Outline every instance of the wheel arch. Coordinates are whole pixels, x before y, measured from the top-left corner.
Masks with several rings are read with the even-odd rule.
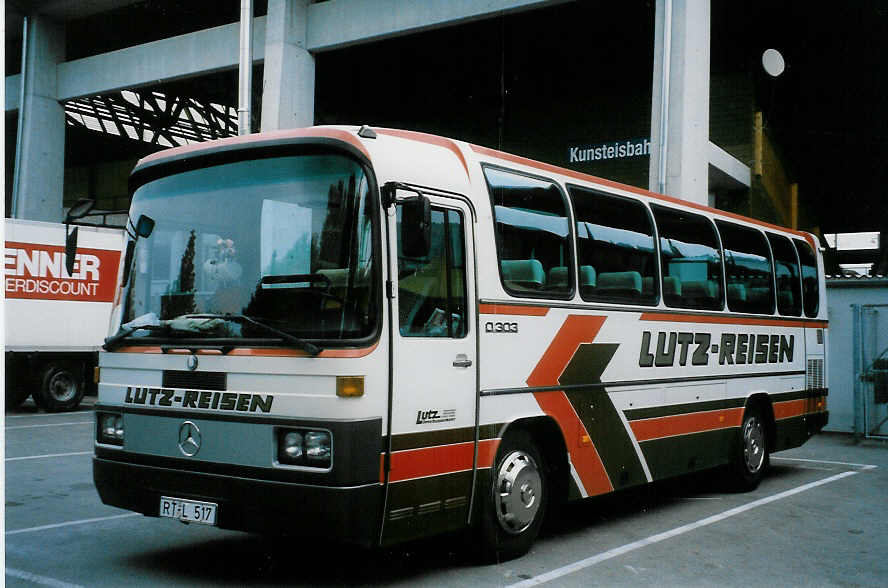
[[[546,474],[550,482],[551,496],[556,504],[566,502],[568,494],[568,479],[569,475],[568,454],[567,448],[562,431],[555,420],[550,415],[524,418],[514,421],[506,426],[501,432],[501,438],[506,438],[511,432],[522,431],[529,434],[543,456],[546,466]]]
[[[772,401],[769,395],[764,392],[756,392],[748,396],[744,408],[744,414],[751,409],[757,409],[762,416],[765,422],[765,426],[766,440],[770,449],[776,446],[776,422],[773,409]]]

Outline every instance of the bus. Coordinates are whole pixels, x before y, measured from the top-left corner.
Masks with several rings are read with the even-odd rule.
[[[511,558],[527,552],[553,506],[707,469],[725,473],[738,489],[754,489],[768,467],[770,453],[801,445],[827,423],[825,357],[828,325],[822,255],[815,236],[457,140],[405,130],[335,126],[248,135],[169,149],[139,160],[130,178],[132,205],[111,324],[98,371],[94,481],[103,503],[151,516],[254,532],[279,533],[381,547],[438,533],[468,530],[487,558]]]

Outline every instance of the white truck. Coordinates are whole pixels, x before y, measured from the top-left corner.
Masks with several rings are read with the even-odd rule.
[[[88,386],[93,387],[93,369],[97,364],[98,351],[107,333],[112,305],[115,296],[124,232],[120,229],[77,225],[77,252],[70,272],[66,266],[66,237],[75,228],[66,224],[5,219],[4,279],[5,285],[5,399],[7,409],[19,406],[32,393],[37,405],[47,411],[72,410],[78,406]]]

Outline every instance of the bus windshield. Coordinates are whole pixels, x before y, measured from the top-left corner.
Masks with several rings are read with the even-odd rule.
[[[378,281],[373,244],[374,224],[367,175],[357,162],[343,155],[312,154],[233,162],[179,173],[154,180],[139,187],[132,198],[131,219],[147,215],[157,224],[148,238],[138,238],[124,295],[123,322],[117,336],[154,341],[164,337],[234,340],[234,344],[245,344],[244,339],[259,340],[259,345],[303,338],[335,342],[368,338],[376,331],[378,316],[374,284]]]

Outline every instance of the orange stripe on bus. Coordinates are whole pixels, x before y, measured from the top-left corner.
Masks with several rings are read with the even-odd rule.
[[[806,414],[809,401],[808,398],[788,401],[778,402],[773,403],[773,409],[775,421],[799,416]]]
[[[558,424],[567,443],[571,461],[588,495],[602,494],[614,490],[607,474],[600,456],[592,443],[578,447],[571,440],[588,437],[588,432],[563,390],[546,392],[535,392],[534,396],[544,413],[552,417]],[[527,384],[533,387],[558,385],[559,378],[581,344],[593,342],[607,317],[583,315],[569,315],[527,380]]]
[[[480,469],[493,467],[496,454],[501,439],[490,439],[490,440],[479,441],[478,456],[478,462],[477,467]]]
[[[507,305],[494,304],[479,304],[479,313],[484,314],[519,315],[526,316],[546,316],[549,311],[549,307],[533,306]]]
[[[455,444],[393,452],[391,458],[389,481],[394,482],[471,470],[474,462],[474,441]],[[498,439],[479,441],[478,464],[479,468],[491,467],[499,443]]]
[[[630,426],[638,442],[721,429],[740,426],[742,422],[743,407],[736,408],[654,418],[631,421]]]
[[[660,200],[724,217],[738,220],[801,237],[816,249],[817,246],[810,235],[804,232],[783,227],[752,218],[669,196],[569,169],[533,160],[508,153],[472,144],[471,149],[478,154],[503,160],[544,171],[610,187],[654,199]]]
[[[828,328],[828,321],[783,319],[779,318],[755,317],[739,317],[728,315],[688,314],[677,314],[650,312],[646,312],[641,315],[640,320],[647,321],[674,322],[715,324],[730,324],[764,326],[775,326],[809,328]]]

